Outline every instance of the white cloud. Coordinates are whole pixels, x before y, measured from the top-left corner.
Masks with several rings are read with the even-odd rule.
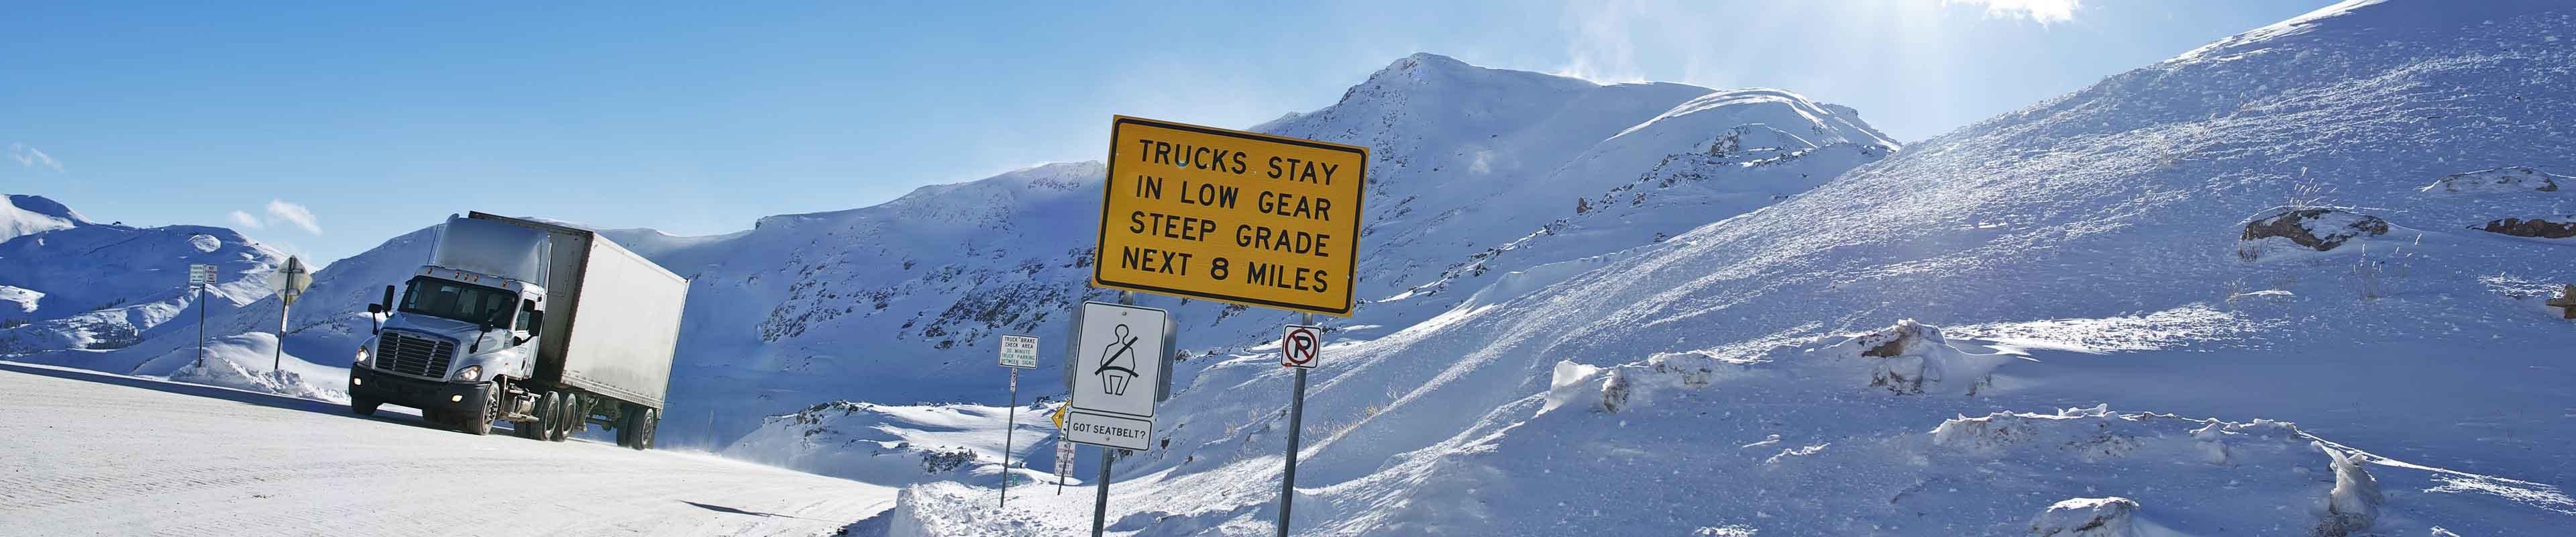
[[[2080,8],[2081,0],[1941,0],[1942,5],[1972,5],[1983,6],[1985,16],[1997,18],[2024,18],[2044,25],[2072,21],[2075,12]]]
[[[9,150],[9,157],[23,167],[41,167],[48,168],[56,172],[65,171],[60,162],[40,150],[17,143],[11,143]]]
[[[1567,44],[1568,63],[1551,74],[1583,79],[1598,83],[1643,82],[1642,70],[1636,62],[1636,41],[1639,24],[1653,16],[1651,12],[1655,6],[1648,6],[1646,0],[1608,2],[1568,2],[1562,20],[1572,27],[1573,37]]]
[[[274,199],[266,205],[266,211],[272,218],[292,224],[313,235],[322,235],[323,231],[313,214],[306,207],[278,199]]]
[[[265,225],[256,217],[244,211],[233,210],[228,215],[232,223],[246,229],[260,229]]]

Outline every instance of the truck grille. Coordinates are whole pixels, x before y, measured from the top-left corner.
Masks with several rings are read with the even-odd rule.
[[[375,363],[377,369],[396,373],[433,378],[442,378],[451,362],[455,348],[455,343],[444,338],[386,330],[380,338]]]

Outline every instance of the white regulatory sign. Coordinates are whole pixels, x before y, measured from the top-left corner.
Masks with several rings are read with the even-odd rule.
[[[1156,398],[1161,384],[1163,358],[1171,351],[1164,346],[1167,314],[1164,310],[1108,303],[1088,302],[1083,305],[1077,334],[1073,392],[1063,434],[1065,439],[1086,444],[1141,451],[1150,449]]]
[[[1282,366],[1309,369],[1313,369],[1320,364],[1321,335],[1321,326],[1286,325],[1284,329],[1282,347]]]
[[[1055,472],[1060,482],[1069,477],[1072,472],[1073,463],[1076,456],[1074,442],[1065,441],[1060,438],[1056,448]]]
[[[1035,336],[1013,335],[1003,335],[1000,340],[999,363],[1002,367],[1021,368],[1037,368],[1038,360],[1037,356],[1039,339]]]
[[[216,279],[216,266],[208,264],[190,264],[189,283],[193,286],[201,286],[214,283]]]

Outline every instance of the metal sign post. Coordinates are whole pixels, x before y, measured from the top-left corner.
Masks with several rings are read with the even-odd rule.
[[[1282,366],[1295,369],[1292,393],[1292,404],[1289,416],[1288,444],[1285,459],[1276,535],[1286,537],[1289,531],[1295,490],[1296,467],[1299,455],[1303,402],[1306,390],[1308,371],[1319,365],[1322,344],[1320,327],[1314,325],[1314,314],[1302,314],[1302,325],[1290,325],[1285,328],[1282,341]]]
[[[206,310],[209,306],[205,301],[205,288],[215,282],[216,266],[206,264],[190,264],[189,271],[190,292],[194,294],[197,308],[200,312],[200,318],[198,323],[197,354],[196,366],[201,369],[205,366],[205,328]]]
[[[1059,436],[1056,449],[1055,474],[1058,479],[1057,483],[1057,491],[1060,496],[1066,481],[1070,475],[1076,453],[1074,443],[1063,439]],[[1058,414],[1059,424],[1061,418]]]
[[[1120,304],[1132,304],[1134,291],[1302,312],[1307,326],[1317,314],[1350,317],[1359,304],[1354,295],[1370,149],[1364,147],[1116,115],[1112,124],[1099,232],[1090,281],[1093,287],[1121,289]],[[1153,324],[1131,316],[1096,327],[1086,314],[1079,323],[1074,369],[1068,369],[1068,389],[1075,397],[1063,438],[1109,448],[1145,450],[1152,434],[1153,403],[1168,395],[1168,384],[1159,386],[1150,398],[1133,395],[1134,382],[1168,382],[1167,366],[1142,374],[1156,355],[1169,365],[1171,342],[1127,362],[1095,361],[1093,350],[1105,340],[1115,341],[1119,350],[1174,333],[1166,317]],[[1321,346],[1320,329],[1292,327],[1282,343],[1305,343],[1293,353],[1283,348],[1283,366],[1297,368],[1278,534],[1287,535],[1306,379]],[[1101,536],[1112,455],[1104,448],[1093,536]],[[1208,240],[1231,229],[1236,241]],[[1114,324],[1119,332],[1108,336],[1092,332]],[[1084,304],[1087,313],[1101,304]],[[1098,374],[1101,382],[1083,383]]]
[[[287,326],[289,310],[309,286],[311,281],[310,271],[305,267],[298,257],[290,256],[285,267],[278,272],[273,283],[277,291],[281,302],[279,326],[273,348],[272,376],[279,388],[284,389],[286,381],[282,369],[282,354]]]
[[[1162,392],[1171,352],[1164,337],[1170,328],[1168,313],[1158,309],[1134,307],[1134,293],[1122,290],[1117,304],[1085,303],[1075,329],[1075,357],[1067,374],[1074,379],[1063,439],[1101,447],[1101,465],[1097,483],[1092,534],[1097,537],[1103,534],[1109,483],[1117,450],[1150,450],[1154,406]]]
[[[1009,370],[1010,407],[1007,412],[1005,438],[1003,453],[1002,481],[1000,507],[1007,508],[1008,488],[1011,480],[1012,436],[1016,429],[1017,387],[1018,370],[1036,367],[1038,340],[1035,336],[1011,335],[1002,335],[999,349],[999,364]]]

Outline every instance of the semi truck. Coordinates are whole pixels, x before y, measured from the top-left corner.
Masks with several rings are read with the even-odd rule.
[[[352,412],[371,416],[383,403],[418,408],[425,420],[476,435],[490,434],[497,422],[510,422],[517,437],[560,442],[596,424],[614,432],[619,446],[649,449],[664,406],[689,281],[591,231],[549,223],[476,212],[451,217],[438,230],[431,258],[398,287],[387,285],[381,302],[369,305],[369,314],[383,318],[357,352],[347,381]]]

